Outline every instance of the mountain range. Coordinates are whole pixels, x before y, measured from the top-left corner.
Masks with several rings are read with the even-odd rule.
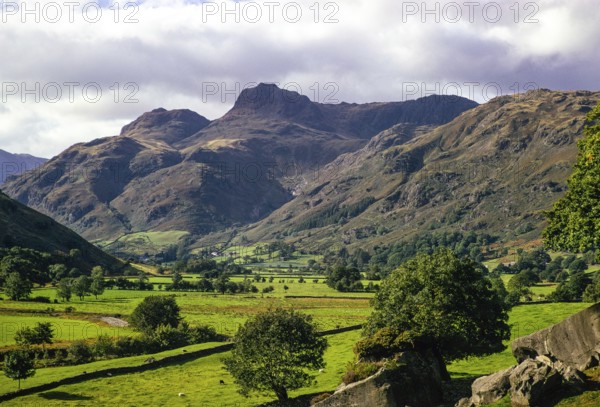
[[[21,174],[26,171],[33,170],[38,168],[47,161],[47,159],[33,156],[28,154],[13,154],[1,149],[0,150],[0,184],[4,183],[7,177]]]
[[[242,92],[231,110],[213,122],[190,110],[154,109],[122,128],[121,134],[71,146],[37,170],[8,180],[2,188],[8,195],[64,224],[90,240],[106,243],[135,232],[185,231],[193,248],[225,241],[244,243],[284,239],[306,248],[321,250],[337,245],[365,247],[388,243],[431,231],[460,230],[494,234],[507,240],[536,238],[545,221],[542,212],[564,193],[587,113],[600,99],[600,92],[538,90],[516,95],[498,97],[482,105],[458,96],[433,96],[405,102],[330,105],[311,102],[307,97],[265,83]]]
[[[334,246],[366,247],[398,241],[432,231],[470,231],[493,234],[507,241],[536,239],[545,223],[543,214],[563,193],[577,153],[577,140],[582,134],[587,112],[600,101],[600,93],[538,90],[519,95],[499,97],[465,112],[449,123],[435,128],[404,124],[394,126],[373,137],[367,145],[354,152],[343,154],[324,168],[303,192],[261,221],[239,232],[237,241],[266,241],[283,238],[305,248],[324,249]]]
[[[148,231],[186,231],[196,238],[231,227],[256,222],[268,216],[303,192],[315,173],[344,153],[356,152],[370,143],[373,136],[396,125],[431,128],[450,122],[464,112],[477,106],[475,102],[456,96],[433,96],[406,102],[331,105],[311,102],[307,97],[265,83],[241,93],[232,109],[219,119],[211,121],[193,111],[156,109],[146,113],[122,128],[121,134],[74,145],[49,161],[38,170],[7,181],[2,189],[10,196],[68,226],[89,240],[101,242],[111,241],[125,234]]]

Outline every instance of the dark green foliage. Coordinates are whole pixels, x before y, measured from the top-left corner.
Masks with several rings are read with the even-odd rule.
[[[586,262],[582,259],[578,258],[569,264],[569,271],[572,273],[579,273],[583,272],[588,269],[588,266]]]
[[[592,282],[592,283],[587,286],[584,292],[583,297],[583,301],[588,302],[597,303],[595,302],[600,302],[600,274],[596,274],[596,276]]]
[[[201,326],[185,327],[184,330],[187,336],[187,341],[191,344],[196,344],[219,340],[219,336],[214,328],[209,326],[203,325],[199,325]]]
[[[116,346],[112,337],[103,334],[97,337],[96,341],[93,347],[93,354],[97,357],[101,357],[116,356],[117,354]]]
[[[22,300],[28,298],[31,293],[32,287],[32,283],[28,279],[23,277],[17,272],[11,272],[6,278],[4,282],[4,291],[8,297],[12,300]]]
[[[93,359],[93,352],[91,347],[84,341],[79,340],[72,343],[67,350],[68,356],[70,360],[73,364],[79,364],[91,362]]]
[[[342,380],[344,384],[348,384],[356,382],[367,378],[373,375],[381,368],[381,364],[373,362],[360,362],[356,363],[349,363],[345,374]]]
[[[278,309],[260,313],[246,322],[238,331],[234,339],[235,346],[230,357],[224,359],[225,368],[232,374],[241,394],[247,396],[254,391],[265,393],[273,392],[280,401],[288,399],[288,391],[313,384],[314,376],[307,372],[307,369],[318,369],[324,367],[323,355],[327,345],[326,339],[318,335],[316,326],[310,316],[287,310]]]
[[[169,349],[176,348],[184,346],[188,344],[188,336],[184,330],[178,329],[169,325],[159,325],[152,334],[151,338],[155,345],[159,349]]]
[[[24,327],[18,330],[15,334],[15,342],[20,345],[24,346],[37,345],[43,345],[52,343],[54,332],[53,334],[52,324],[48,322],[46,323],[42,323],[38,322],[35,327],[32,328]]]
[[[294,230],[299,231],[327,226],[358,216],[368,208],[372,204],[377,200],[373,196],[367,196],[352,204],[341,206],[337,204],[330,205],[317,213],[310,216],[299,223]]]
[[[476,268],[476,263],[469,259],[459,259],[450,249],[438,249],[431,255],[420,254],[397,269],[386,279],[382,281],[381,287],[374,299],[374,309],[364,329],[364,333],[367,338],[374,335],[382,328],[390,328],[397,337],[399,342],[419,343],[430,348],[446,361],[451,361],[469,356],[491,354],[504,349],[503,341],[509,338],[508,309],[504,299],[500,297],[490,281]]]
[[[376,267],[379,276],[383,277],[406,261],[412,258],[418,253],[432,254],[437,248],[444,247],[451,248],[459,257],[468,256],[477,261],[482,261],[484,248],[498,239],[486,234],[477,234],[473,232],[466,233],[456,232],[442,232],[438,233],[427,233],[387,246],[375,246],[369,258],[368,265],[363,268],[359,268],[366,256],[360,249],[350,255],[343,256],[338,253],[334,254],[327,254],[324,259],[324,263],[333,264],[340,263],[340,258],[344,261],[340,264],[355,265],[362,271],[366,271],[367,267],[371,269]]]
[[[548,299],[555,302],[560,302],[581,301],[586,289],[592,282],[589,276],[582,272],[577,272],[570,276],[568,280],[560,283],[556,290],[553,293],[549,295]]]
[[[20,381],[31,377],[35,374],[34,361],[34,355],[25,350],[16,350],[8,353],[5,357],[3,370],[6,376],[14,380],[18,380],[18,387],[20,390]]]
[[[412,345],[407,343],[398,331],[396,327],[384,327],[379,329],[370,335],[356,343],[354,347],[354,351],[359,359],[364,358],[373,358],[377,360],[390,356],[401,351],[412,347]]]
[[[73,283],[73,280],[69,278],[62,278],[58,283],[56,287],[56,296],[64,301],[70,301],[73,291],[72,287]]]
[[[545,213],[549,224],[543,232],[546,247],[556,250],[563,250],[575,253],[596,249],[600,246],[600,194],[600,104],[587,114],[587,124],[584,132],[584,136],[578,143],[579,150],[572,174],[567,182],[568,190],[566,194],[554,204],[553,208]]]
[[[150,335],[161,325],[170,326],[174,328],[178,326],[181,320],[180,313],[180,309],[176,302],[174,297],[170,296],[149,296],[144,298],[140,304],[135,308],[129,319],[130,324],[136,329],[142,332]]]
[[[85,275],[81,275],[72,282],[72,289],[74,294],[78,296],[82,301],[85,296],[91,294],[91,287],[92,281],[89,277]]]
[[[341,265],[337,265],[326,269],[327,277],[326,282],[328,286],[342,292],[351,291],[355,290],[356,291],[362,290],[362,284],[360,287],[356,284],[361,282],[361,274],[357,269],[343,266]]]

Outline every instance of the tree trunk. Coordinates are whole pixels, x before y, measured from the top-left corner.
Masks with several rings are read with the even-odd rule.
[[[451,379],[446,367],[445,362],[441,353],[439,349],[435,346],[432,348],[434,356],[438,362],[439,367],[443,382],[444,381],[450,381]]]
[[[283,387],[278,387],[280,388],[275,389],[275,392],[277,397],[279,401],[286,401],[288,400],[288,396],[287,389]]]

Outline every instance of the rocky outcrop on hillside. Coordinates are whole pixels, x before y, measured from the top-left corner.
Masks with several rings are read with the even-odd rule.
[[[436,360],[432,355],[414,351],[407,351],[398,355],[395,360],[398,367],[390,369],[383,368],[374,375],[364,380],[346,385],[342,384],[334,394],[328,398],[315,404],[314,407],[402,407],[406,405],[418,407],[438,406],[443,397],[442,388],[442,375]]]
[[[571,367],[580,370],[584,370],[598,365],[600,358],[600,302],[574,315],[555,325],[527,336],[519,338],[512,342],[512,353],[519,362],[538,356],[546,356],[558,360]]]
[[[557,394],[582,392],[586,385],[586,376],[580,371],[597,365],[600,346],[599,324],[600,320],[600,303],[580,312],[553,326],[516,340],[512,344],[513,353],[520,364],[507,369],[473,381],[471,397],[460,400],[456,407],[476,407],[495,402],[509,395],[513,406],[537,406],[554,405]]]

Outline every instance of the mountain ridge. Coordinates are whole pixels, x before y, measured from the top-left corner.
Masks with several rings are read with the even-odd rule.
[[[233,225],[246,224],[263,218],[299,193],[307,181],[307,175],[333,160],[341,154],[359,149],[382,127],[406,120],[437,125],[448,121],[478,104],[463,98],[449,97],[429,97],[424,100],[363,105],[329,105],[317,104],[299,96],[301,103],[288,100],[295,94],[267,85],[259,85],[257,92],[271,89],[280,96],[261,98],[256,106],[241,101],[221,118],[211,121],[189,110],[167,111],[160,108],[146,113],[124,127],[119,136],[107,137],[72,146],[48,162],[35,174],[27,174],[11,181],[5,186],[6,192],[17,200],[53,217],[89,239],[103,241],[113,240],[124,234],[150,230],[185,230],[194,235],[204,235]],[[333,132],[325,129],[324,122],[312,122],[305,113],[310,110],[314,112],[328,111],[323,117],[332,123]]]
[[[342,155],[322,170],[317,179],[307,185],[304,192],[259,222],[240,231],[239,236],[250,242],[284,239],[306,248],[318,250],[346,245],[361,248],[383,244],[438,230],[455,230],[494,233],[508,240],[539,233],[545,222],[541,211],[550,207],[566,190],[566,182],[577,152],[576,140],[581,136],[586,114],[600,99],[600,92],[575,91],[569,92],[541,90],[514,96],[503,96],[465,112],[450,123],[432,129],[401,126],[396,126],[377,135],[362,149]],[[358,215],[335,224],[321,225],[332,220],[331,213],[356,204],[364,197],[372,197],[373,201]],[[412,132],[407,141],[406,132]]]
[[[46,158],[36,157],[29,154],[17,154],[8,152],[4,150],[0,149],[0,184],[3,184],[8,177],[15,176],[27,171],[35,169],[44,164],[47,160]]]

